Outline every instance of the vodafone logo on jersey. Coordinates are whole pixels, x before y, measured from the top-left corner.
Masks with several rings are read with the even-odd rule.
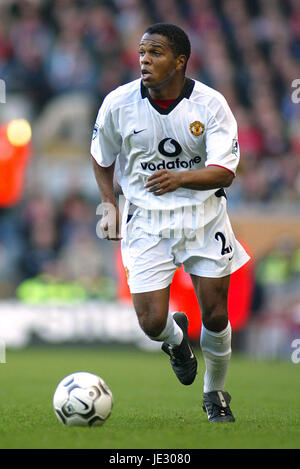
[[[176,160],[165,162],[167,161],[163,160],[160,163],[156,164],[152,162],[141,162],[141,166],[143,170],[158,171],[156,170],[167,169],[171,170],[174,169],[188,169],[192,168],[195,164],[197,164],[201,162],[201,158],[200,156],[196,156],[188,161],[183,161],[178,158],[176,158]]]
[[[165,138],[159,143],[158,148],[159,151],[162,155],[170,157],[175,157],[179,155],[182,151],[182,148],[180,144],[175,140],[171,138]],[[170,146],[174,148],[173,152],[171,147],[171,149],[170,150]]]
[[[195,164],[199,164],[201,161],[201,156],[196,156],[188,161],[184,160],[180,160],[178,157],[182,151],[182,147],[177,141],[172,138],[168,138],[161,140],[158,146],[158,151],[164,156],[173,158],[177,157],[176,160],[168,161],[162,160],[160,163],[156,164],[152,162],[141,162],[141,166],[143,170],[158,171],[156,170],[167,169],[171,170],[174,169],[191,169]]]

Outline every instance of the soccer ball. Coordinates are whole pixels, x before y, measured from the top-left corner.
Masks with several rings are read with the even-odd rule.
[[[113,406],[113,396],[111,390],[102,378],[94,374],[87,372],[76,372],[67,376],[58,384],[53,397],[53,405],[55,413],[58,418],[64,425],[71,426],[100,426],[106,421],[110,414]]]

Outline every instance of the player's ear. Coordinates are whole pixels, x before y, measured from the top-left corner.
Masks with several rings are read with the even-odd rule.
[[[177,64],[176,68],[177,68],[178,71],[183,70],[184,70],[186,66],[187,60],[186,56],[183,53],[176,58]]]

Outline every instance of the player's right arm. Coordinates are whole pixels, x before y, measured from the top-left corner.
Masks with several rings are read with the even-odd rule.
[[[115,160],[120,152],[121,144],[121,138],[116,129],[110,105],[111,99],[107,97],[104,101],[99,111],[95,125],[91,145],[91,152],[93,163],[93,168],[100,194],[101,202],[101,209],[102,218],[100,224],[101,235],[107,239],[112,240],[120,240],[120,215],[117,201],[115,196],[113,179],[114,175]]]
[[[97,183],[99,189],[102,207],[102,218],[100,222],[100,228],[101,234],[105,239],[117,241],[121,239],[120,232],[120,214],[117,201],[115,197],[113,181],[115,163],[108,167],[101,167],[93,158],[93,167],[94,173]]]

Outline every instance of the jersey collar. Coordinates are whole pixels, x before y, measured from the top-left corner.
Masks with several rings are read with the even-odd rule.
[[[195,83],[193,79],[185,78],[185,83],[181,93],[177,99],[172,102],[170,106],[165,109],[161,108],[151,97],[148,90],[143,84],[143,83],[141,79],[141,94],[143,99],[147,98],[152,106],[161,114],[165,115],[170,113],[179,103],[183,98],[189,99],[191,95],[194,88]]]

